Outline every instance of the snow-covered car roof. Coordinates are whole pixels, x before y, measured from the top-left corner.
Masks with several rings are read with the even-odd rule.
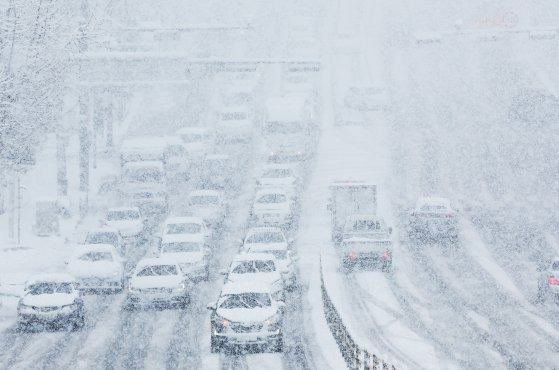
[[[267,188],[262,188],[257,191],[256,196],[257,197],[268,194],[282,194],[287,196],[287,192],[283,189],[281,188],[269,187],[265,187]]]
[[[354,180],[348,179],[350,180],[337,180],[333,182],[330,186],[331,188],[334,187],[364,187],[377,186],[374,184],[369,182],[358,180]]]
[[[107,213],[111,212],[128,211],[133,211],[140,212],[140,211],[139,207],[129,206],[131,207],[114,207],[108,208]]]
[[[28,278],[26,282],[26,286],[27,286],[43,282],[52,283],[50,282],[59,283],[73,283],[76,281],[74,277],[68,274],[62,273],[46,273],[34,275]]]
[[[194,190],[189,193],[189,197],[194,196],[216,196],[220,197],[221,195],[222,194],[218,191],[214,190],[209,190],[206,189],[202,190]]]
[[[247,234],[246,232],[247,237],[258,233],[269,232],[279,232],[283,233],[280,227],[254,227],[249,229],[248,228]]]
[[[128,169],[139,169],[149,167],[156,168],[162,171],[164,170],[164,166],[162,162],[160,161],[134,161],[132,162],[128,162],[123,165],[123,168]]]
[[[170,243],[190,242],[197,243],[203,243],[204,239],[203,235],[199,234],[166,234],[162,236],[161,244]]]
[[[117,250],[116,249],[113,245],[109,244],[82,244],[78,246],[77,246],[74,252],[75,255],[80,254],[82,254],[86,252],[106,252],[111,253],[118,254]]]
[[[252,253],[248,252],[250,253],[241,253],[235,256],[233,262],[250,261],[265,261],[274,260],[274,262],[276,258],[273,254],[265,253]]]
[[[267,284],[259,282],[250,282],[244,281],[242,282],[228,282],[224,285],[222,289],[221,296],[227,295],[249,293],[266,293],[270,294],[270,286]]]
[[[199,224],[203,225],[204,223],[203,219],[199,217],[185,216],[178,216],[174,217],[170,217],[166,219],[164,223],[165,225],[176,224],[185,224],[190,223]]]
[[[180,129],[176,131],[177,136],[178,135],[191,134],[200,134],[202,135],[210,131],[209,130],[208,128],[203,126],[188,126]]]

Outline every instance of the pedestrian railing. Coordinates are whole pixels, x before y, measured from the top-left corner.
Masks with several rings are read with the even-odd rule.
[[[326,320],[328,325],[344,359],[349,369],[382,370],[396,370],[395,366],[389,364],[371,351],[364,348],[355,342],[344,323],[340,315],[336,309],[326,289],[321,264],[320,269],[321,288],[323,305]]]

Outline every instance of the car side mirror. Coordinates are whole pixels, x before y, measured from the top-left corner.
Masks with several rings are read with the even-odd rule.
[[[207,304],[206,308],[209,310],[216,310],[217,308],[217,303],[215,302],[211,302]]]

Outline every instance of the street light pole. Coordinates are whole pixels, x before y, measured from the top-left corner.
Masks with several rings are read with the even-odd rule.
[[[20,179],[20,175],[18,172],[17,181],[17,196],[18,208],[17,217],[17,244],[20,245],[21,241],[21,194]]]

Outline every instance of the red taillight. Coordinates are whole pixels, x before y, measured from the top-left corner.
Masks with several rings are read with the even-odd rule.
[[[348,255],[349,258],[352,259],[356,259],[357,257],[357,253],[355,252],[349,252]]]
[[[392,254],[393,253],[386,251],[388,252],[384,252],[383,255],[384,258],[391,258]]]
[[[557,278],[553,276],[549,276],[547,281],[548,281],[549,286],[550,285],[559,285],[559,279],[557,279]]]

